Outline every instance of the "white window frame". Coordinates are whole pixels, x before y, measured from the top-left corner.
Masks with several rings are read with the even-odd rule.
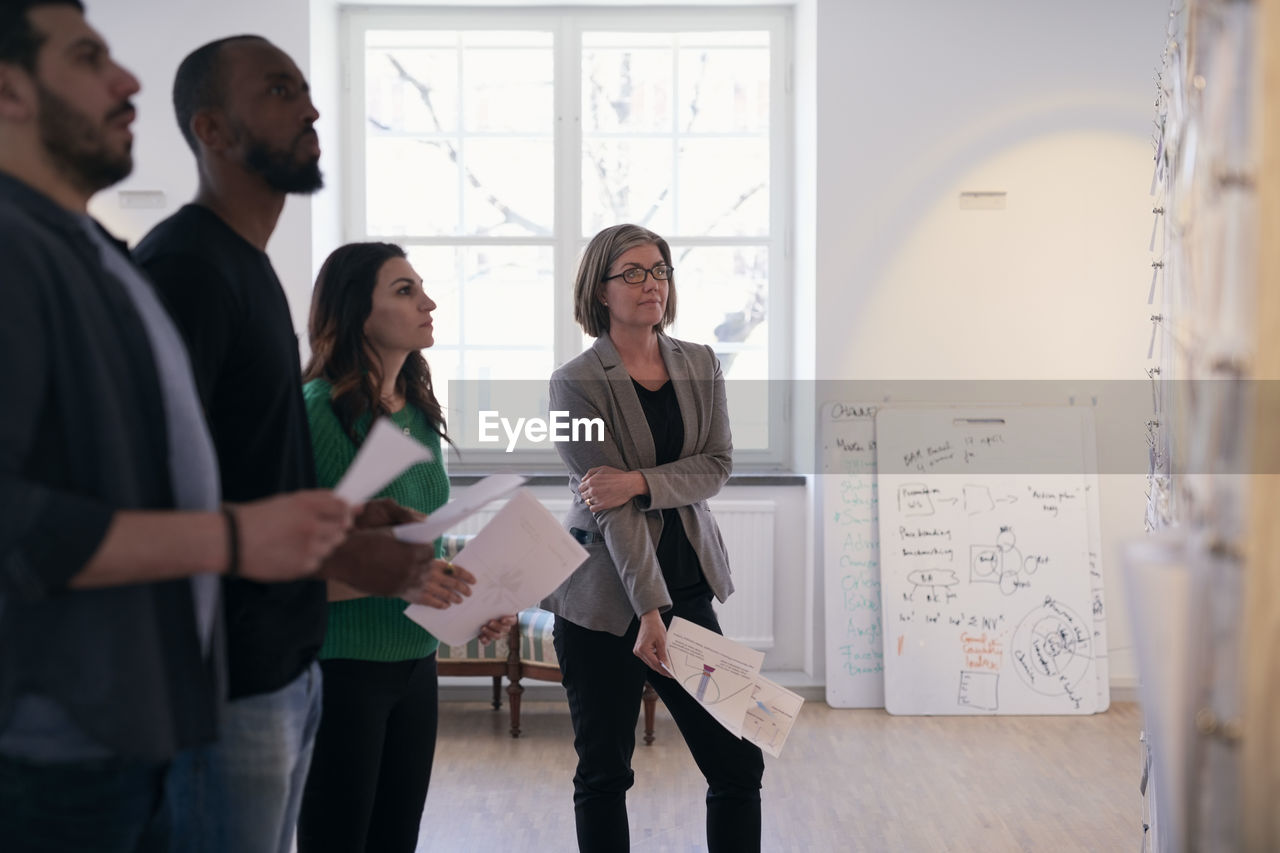
[[[343,201],[342,236],[344,242],[384,238],[407,245],[455,247],[484,245],[553,247],[554,363],[560,365],[581,353],[582,330],[573,320],[572,278],[586,240],[581,235],[581,192],[577,189],[581,159],[581,32],[595,30],[618,32],[761,30],[770,32],[770,233],[765,241],[757,237],[675,237],[664,234],[674,252],[687,245],[706,246],[767,245],[769,256],[768,316],[769,320],[769,446],[762,449],[734,449],[735,473],[791,471],[792,467],[791,413],[792,391],[790,384],[794,329],[794,197],[793,10],[788,6],[726,6],[660,9],[630,6],[507,8],[446,7],[414,8],[346,7],[341,8],[341,54],[343,86],[340,117],[343,130],[341,188]],[[555,206],[552,238],[402,235],[392,237],[366,233],[365,142],[365,32],[398,28],[464,30],[535,30],[552,33],[555,55]],[[550,445],[545,449],[513,452],[467,449],[463,460],[450,459],[450,472],[457,474],[480,473],[500,468],[533,471],[561,470],[562,464]]]

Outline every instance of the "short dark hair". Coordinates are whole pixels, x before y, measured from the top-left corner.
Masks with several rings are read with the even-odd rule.
[[[80,0],[1,0],[0,5],[0,62],[14,64],[34,74],[38,53],[46,37],[33,28],[28,17],[28,12],[35,7],[54,5],[70,6],[83,13],[85,8]]]
[[[226,96],[225,73],[226,69],[222,57],[223,48],[230,43],[249,40],[267,42],[265,38],[255,35],[237,35],[216,40],[203,45],[186,56],[180,64],[175,77],[172,96],[177,121],[181,132],[192,151],[198,154],[197,139],[191,125],[197,112],[222,106]]]

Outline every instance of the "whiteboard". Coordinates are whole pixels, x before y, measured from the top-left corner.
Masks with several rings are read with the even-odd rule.
[[[882,608],[884,643],[885,708],[893,714],[1088,714],[1105,708],[1107,699],[1098,675],[1105,656],[1105,634],[1100,640],[1094,600],[1102,594],[1090,562],[1097,563],[1097,493],[1092,461],[1092,413],[1079,407],[880,409],[876,418]]]
[[[826,702],[837,708],[878,708],[884,705],[877,497],[875,473],[875,405],[828,402],[819,411],[819,472],[822,480],[820,511],[826,635]]]
[[[1096,713],[1106,711],[1110,703],[1108,645],[1101,536],[1099,479],[1097,473],[1096,428],[1092,410],[1080,409],[1084,433],[1087,501],[1086,508],[1088,526],[1089,560],[1092,616],[1094,636],[1093,654],[1096,671],[1097,695]]]

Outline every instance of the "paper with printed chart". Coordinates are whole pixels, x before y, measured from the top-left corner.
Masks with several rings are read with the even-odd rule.
[[[430,450],[400,430],[388,418],[379,418],[371,428],[352,463],[334,489],[336,495],[351,504],[359,504],[368,500],[405,470],[417,463],[431,461],[434,457]]]
[[[748,708],[743,724],[742,738],[752,742],[774,757],[778,757],[792,728],[804,701],[801,696],[762,676],[757,676],[752,698],[752,703]]]
[[[671,676],[729,731],[755,744],[770,755],[779,756],[804,701],[799,695],[760,675],[763,654],[682,618],[674,617],[667,631],[667,649]]]
[[[393,530],[394,535],[402,541],[424,544],[433,542],[494,500],[505,497],[524,484],[528,478],[519,475],[503,473],[488,476],[459,493],[450,502],[434,511],[424,521],[396,526]]]
[[[404,613],[447,645],[464,644],[477,636],[484,625],[492,619],[515,613],[538,602],[562,583],[587,558],[587,553],[551,513],[525,489],[520,489],[470,541],[455,560],[476,578],[469,597],[444,609],[411,604]]]

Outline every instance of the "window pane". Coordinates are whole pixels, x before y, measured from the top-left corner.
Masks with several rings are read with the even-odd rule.
[[[510,436],[498,419],[506,419],[508,429],[515,430],[522,418],[526,423],[533,419],[546,420],[548,415],[549,387],[547,379],[553,368],[549,353],[508,350],[490,352],[491,360],[486,368],[472,372],[462,370],[466,378],[449,382],[450,423],[457,426],[451,434],[459,447],[497,452],[506,451],[510,445]],[[520,439],[513,449],[526,450],[534,449],[551,450],[549,444],[526,440],[520,430]],[[529,375],[533,370],[541,374],[537,379],[506,380],[512,374]],[[488,422],[487,433],[488,441],[481,441],[482,419]]]
[[[473,29],[425,12],[416,26],[367,30],[353,57],[365,67],[364,114],[352,118],[363,126],[367,162],[361,169],[367,217],[355,227],[374,238],[411,240],[417,234],[440,246],[406,245],[411,260],[435,302],[435,345],[426,352],[442,403],[456,387],[449,415],[449,433],[481,465],[507,448],[478,442],[476,411],[500,409],[515,416],[545,416],[546,381],[559,355],[594,341],[553,314],[557,297],[565,309],[576,269],[554,269],[555,261],[605,227],[627,221],[641,224],[672,240],[680,310],[672,335],[713,345],[725,371],[736,447],[768,450],[770,419],[779,409],[766,381],[769,375],[771,337],[768,319],[774,195],[769,180],[781,166],[772,138],[775,32],[763,23],[749,29],[680,29],[683,21],[710,24],[717,10],[642,19],[621,8],[590,12],[601,29],[585,29],[573,9],[521,10],[519,20],[496,10],[475,13]],[[556,75],[567,63],[580,71],[581,92],[563,88]],[[556,184],[557,168],[566,155],[580,166]],[[559,192],[579,193],[579,204],[565,204]],[[556,210],[581,216],[577,221],[556,221]],[[708,246],[703,236],[716,243],[750,241],[746,246]],[[557,324],[568,331],[571,341],[555,341]],[[726,9],[722,25],[740,21]],[[580,43],[577,56],[558,52]],[[525,25],[533,29],[485,29]]]
[[[676,194],[678,231],[681,235],[764,236],[769,232],[769,156],[767,139],[717,139],[713,140],[687,140],[681,145],[678,168],[679,180]]]
[[[551,139],[489,138],[484,139],[468,138],[464,151],[464,221],[466,233],[494,236],[551,236],[554,217],[554,149]]]
[[[516,49],[472,48],[463,53],[464,108],[466,129],[470,131],[539,133],[549,135],[553,132],[555,112],[553,101],[553,55],[550,49]]]
[[[459,361],[459,352],[455,349],[444,348],[438,344],[422,352],[427,361],[431,374],[434,393],[441,405],[446,421],[446,431],[453,439],[455,428],[461,427],[461,421],[451,415],[449,395],[450,380],[457,372]]]
[[[665,236],[672,228],[671,181],[673,174],[673,153],[670,140],[608,140],[584,140],[582,172],[582,203],[583,235],[589,237],[605,227],[625,222],[643,225]]]
[[[410,262],[424,281],[424,288],[438,306],[433,315],[436,347],[460,347],[465,353],[463,370],[469,377],[496,370],[506,356],[489,356],[484,347],[552,352],[552,251],[549,247],[527,246],[445,247],[406,246]],[[550,375],[533,373],[533,377]],[[506,375],[502,378],[524,378]]]
[[[536,347],[550,353],[553,327],[553,294],[552,251],[544,247],[485,247],[464,249],[462,286],[463,340],[467,346]],[[480,350],[474,357],[480,363],[490,363],[493,369],[510,363]]]
[[[461,252],[452,247],[405,245],[410,264],[423,280],[424,291],[438,305],[433,314],[435,351],[458,346],[462,337],[462,305],[459,293],[462,259]]]
[[[369,47],[366,52],[366,90],[368,123],[371,127],[397,132],[422,132],[455,131],[459,126],[457,51],[452,49],[394,49]]]
[[[764,246],[752,247],[672,247],[677,293],[677,320],[671,330],[673,335],[691,341],[713,345],[720,357],[726,378],[743,379],[767,379],[767,361],[762,365],[757,357],[747,357],[748,352],[767,352],[768,334],[767,312],[768,254]]]
[[[457,229],[459,220],[459,188],[458,171],[449,154],[454,148],[450,140],[434,140],[370,137],[366,142],[366,233],[381,236],[453,234]]]
[[[584,34],[583,67],[583,236],[589,236],[603,227],[625,221],[638,222],[667,235],[702,235],[767,236],[770,228],[768,181],[769,177],[770,63],[767,32],[743,33],[742,48],[714,33],[619,33],[593,32]],[[671,88],[679,92],[673,115]],[[705,133],[715,139],[695,139]]]
[[[673,128],[673,65],[671,49],[640,49],[629,47],[621,49],[584,49],[583,60],[582,126],[585,133],[608,132],[671,132]],[[664,36],[668,44],[672,37]],[[637,34],[627,34],[634,39]]]
[[[425,293],[438,305],[432,313],[434,345],[423,351],[431,371],[434,390],[442,405],[447,407],[447,380],[456,372],[459,356],[456,346],[458,325],[456,251],[450,248],[404,245],[412,269],[423,279]]]
[[[768,49],[699,48],[682,48],[679,52],[679,125],[684,132],[696,133],[748,132],[766,134],[769,126],[770,64]]]
[[[544,386],[554,367],[552,344],[551,249],[542,247],[464,247],[406,246],[410,262],[424,281],[424,288],[437,306],[433,314],[436,344],[425,353],[432,369],[437,395],[443,402],[449,400],[451,386],[458,397],[449,402],[450,433],[461,447],[466,430],[472,434],[467,440],[474,444],[474,421],[477,408],[494,408],[501,404],[519,415],[528,414],[518,410],[515,399],[479,399],[485,394],[528,395],[534,385],[538,395],[545,395]],[[532,380],[489,386],[490,380]],[[470,380],[450,385],[451,380]]]
[[[392,236],[411,234],[428,235],[478,234],[488,236],[550,236],[554,214],[554,144],[549,140],[509,139],[393,138],[373,136],[366,143],[366,232]]]

